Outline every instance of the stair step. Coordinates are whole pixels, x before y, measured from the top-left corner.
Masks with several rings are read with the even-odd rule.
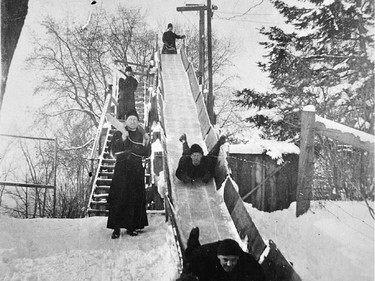
[[[94,194],[93,197],[96,199],[105,199],[106,200],[109,194],[107,193],[102,193],[98,194]]]
[[[105,164],[115,164],[116,160],[117,159],[109,158],[107,159],[102,159],[102,163]]]
[[[103,185],[99,186],[96,186],[95,189],[96,194],[104,193],[108,193],[110,188],[110,185]]]
[[[109,211],[108,210],[104,210],[92,209],[91,208],[87,210],[87,212],[90,217],[93,216],[108,216]]]
[[[112,181],[112,179],[109,179],[97,178],[96,183],[97,186],[110,185]]]
[[[100,169],[101,173],[103,171],[110,171],[114,170],[115,165],[101,165]]]
[[[105,171],[100,171],[99,173],[99,177],[109,177],[107,178],[112,179],[114,174],[113,170],[112,173],[110,170],[109,172]]]
[[[91,201],[90,203],[90,207],[93,209],[106,210],[107,200],[101,200],[99,201]]]

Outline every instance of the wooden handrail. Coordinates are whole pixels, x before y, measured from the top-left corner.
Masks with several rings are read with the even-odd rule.
[[[101,132],[106,119],[106,114],[108,111],[109,110],[112,98],[112,96],[111,94],[107,94],[105,102],[103,108],[101,116],[97,130],[94,142],[89,159],[92,160],[96,159],[97,158],[93,156],[96,152],[100,139]]]
[[[352,128],[347,126],[316,115],[315,119],[315,123],[314,127],[315,127],[317,133],[321,134],[344,143],[374,153],[375,136]]]

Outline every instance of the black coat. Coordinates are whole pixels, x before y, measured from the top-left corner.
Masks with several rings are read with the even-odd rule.
[[[123,119],[126,113],[130,110],[135,108],[135,92],[137,88],[138,84],[138,82],[134,77],[130,76],[126,76],[126,79],[120,78],[119,83],[119,94],[118,99],[119,105],[118,112],[118,116],[116,116],[120,119]]]
[[[189,252],[185,252],[184,265],[184,274],[188,274],[191,273],[198,277],[200,281],[265,281],[265,276],[262,268],[258,262],[249,254],[242,251],[239,257],[238,265],[229,273],[225,272],[221,265],[219,260],[217,257],[217,250],[221,241],[216,242],[207,244],[198,247]]]
[[[203,156],[199,165],[195,167],[192,163],[192,159],[191,159],[190,155],[184,155],[180,158],[179,162],[178,167],[176,171],[176,177],[182,181],[186,183],[193,179],[202,179],[202,181],[207,182],[213,177],[212,172],[212,160],[210,156]]]
[[[201,162],[197,167],[192,164],[192,160],[190,156],[190,148],[187,143],[183,143],[183,154],[180,159],[176,172],[176,177],[182,181],[187,183],[193,179],[201,179],[206,184],[214,175],[215,168],[220,149],[220,146],[224,143],[224,139],[219,139],[212,149],[207,155],[202,157]]]
[[[167,53],[166,49],[170,48],[174,49],[172,53],[176,53],[176,47],[175,40],[177,39],[181,39],[184,37],[174,33],[173,31],[169,30],[163,33],[163,35],[162,40],[164,44],[163,46],[162,53]]]
[[[145,172],[142,163],[142,157],[150,155],[150,145],[142,146],[143,136],[141,132],[137,129],[136,131],[129,131],[129,136],[124,142],[121,137],[123,133],[116,131],[113,136],[111,143],[111,153],[124,152],[117,155],[114,173],[108,197],[109,209],[109,214],[107,224],[107,228],[115,229],[116,227],[125,228],[130,230],[141,229],[148,225],[146,210],[146,204],[145,183],[144,178]]]

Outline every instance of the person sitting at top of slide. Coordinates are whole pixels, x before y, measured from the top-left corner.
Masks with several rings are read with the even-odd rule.
[[[170,22],[167,27],[167,31],[163,33],[162,40],[164,44],[162,50],[162,54],[177,54],[176,46],[175,41],[177,39],[184,39],[185,37],[185,35],[178,35],[173,32],[173,26]]]
[[[193,182],[198,179],[201,179],[203,183],[208,183],[214,175],[214,171],[221,145],[225,143],[225,136],[221,136],[215,145],[208,154],[209,155],[204,156],[203,149],[197,144],[193,144],[190,148],[187,142],[186,134],[183,134],[179,139],[182,143],[183,148],[183,152],[181,157],[179,161],[178,167],[176,171],[176,177],[185,183]]]

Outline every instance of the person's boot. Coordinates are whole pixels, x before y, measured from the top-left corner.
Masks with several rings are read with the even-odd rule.
[[[179,139],[180,143],[181,141],[182,143],[187,141],[187,138],[185,133],[181,135]]]
[[[139,234],[134,230],[128,229],[127,232],[128,235],[132,236],[136,236]]]
[[[192,249],[196,248],[200,246],[199,237],[199,228],[197,227],[193,227],[189,235],[189,237],[187,243],[187,247]]]
[[[112,239],[116,239],[119,238],[120,234],[120,228],[115,228],[113,232],[111,237]]]

